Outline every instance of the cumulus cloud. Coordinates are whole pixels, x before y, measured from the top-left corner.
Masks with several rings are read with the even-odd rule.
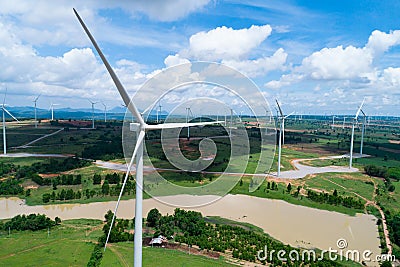
[[[271,57],[263,57],[253,60],[244,60],[240,61],[234,60],[223,60],[222,63],[232,67],[245,74],[251,77],[254,77],[264,75],[269,72],[273,70],[284,70],[287,57],[287,53],[280,47]]]
[[[184,58],[183,58],[178,54],[174,54],[176,55],[170,55],[165,58],[164,63],[166,67],[170,67],[176,65],[187,63],[191,62],[188,59]]]
[[[238,70],[251,77],[255,77],[264,75],[273,70],[284,70],[287,57],[287,53],[281,48],[275,51],[273,55],[257,57],[253,59],[247,59],[254,49],[258,49],[261,44],[271,33],[272,29],[270,25],[257,26],[253,25],[249,28],[237,29],[229,28],[225,26],[220,27],[207,31],[202,31],[192,35],[189,39],[189,47],[174,55],[170,55],[163,61],[167,67],[177,64],[186,63],[190,60],[214,61],[222,63]]]
[[[386,52],[392,47],[400,44],[400,31],[392,31],[387,33],[376,30],[371,33],[367,43],[362,47],[355,47],[351,45],[346,47],[340,45],[332,48],[324,48],[311,54],[303,59],[301,64],[293,68],[290,73],[282,75],[280,79],[268,82],[264,85],[268,88],[279,88],[283,86],[287,86],[305,79],[314,80],[322,80],[329,81],[333,80],[362,85],[363,86],[375,83],[383,80],[388,83],[397,83],[398,73],[396,69],[390,68],[383,71],[384,78],[380,77],[381,72],[374,62],[381,57],[382,53]]]
[[[383,53],[387,51],[390,47],[400,44],[400,30],[392,31],[388,33],[382,32],[378,30],[374,30],[371,34],[365,47],[368,49],[370,49],[372,53],[377,54]]]
[[[351,46],[344,48],[341,46],[333,48],[325,48],[303,59],[302,66],[298,69],[304,73],[308,73],[311,78],[316,79],[344,79],[362,76],[371,71],[372,56],[366,49],[358,48]]]
[[[190,57],[199,60],[211,60],[209,61],[240,59],[249,54],[254,49],[260,45],[271,33],[272,29],[269,24],[260,26],[253,25],[252,27],[237,30],[224,26],[216,28],[207,32],[203,31],[192,35],[189,40],[189,48],[186,54]]]
[[[396,86],[400,85],[400,68],[396,68],[390,67],[383,71],[383,78],[384,82],[385,82],[391,86]]]

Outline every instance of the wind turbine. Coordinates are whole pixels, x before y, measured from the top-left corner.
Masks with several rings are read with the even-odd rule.
[[[98,53],[111,77],[129,111],[133,114],[138,122],[129,124],[131,131],[135,131],[137,134],[137,141],[130,162],[127,167],[127,170],[114,212],[110,228],[106,239],[105,248],[106,248],[113,225],[120,201],[135,158],[136,158],[136,191],[135,214],[134,248],[134,266],[138,267],[142,266],[142,212],[143,190],[143,155],[144,139],[146,131],[153,130],[158,130],[178,128],[182,129],[184,127],[206,125],[214,124],[219,122],[187,123],[168,123],[153,125],[149,125],[146,123],[133,102],[130,101],[130,97],[122,84],[107,60],[97,44],[94,38],[75,9],[73,9],[74,12],[81,25]]]
[[[107,122],[107,106],[103,103],[105,102],[101,102],[101,103],[104,107],[104,122]]]
[[[92,113],[92,129],[96,128],[95,127],[94,122],[94,105],[100,102],[94,102],[89,99],[87,100],[91,103]]]
[[[186,123],[189,123],[189,112],[193,118],[194,117],[190,107],[187,107],[186,110]],[[191,139],[190,138],[190,127],[187,127],[187,140]]]
[[[51,104],[49,110],[51,110],[51,121],[55,120],[54,119],[54,106],[58,105],[60,104],[55,104],[51,102]]]
[[[159,109],[157,111],[156,116],[157,114],[156,122],[159,123],[160,121],[161,114],[162,108],[160,101],[158,107]]]
[[[279,111],[281,120],[282,130],[282,143],[284,146],[285,142],[285,119],[292,115],[293,113],[294,115],[294,112],[290,113],[291,114],[285,116],[277,100],[276,101]]]
[[[366,115],[362,109],[361,110],[361,111],[363,115],[362,131],[361,139],[360,152],[360,157],[362,157],[363,153],[363,148],[364,136],[366,123],[367,121],[366,122],[367,118]]]
[[[332,127],[331,125],[332,131],[334,129],[335,119],[335,118],[339,118],[334,115],[332,115]]]
[[[1,106],[2,112],[3,131],[3,152],[5,156],[7,154],[6,137],[6,128],[5,113],[6,113],[10,116],[16,121],[19,122],[17,118],[12,115],[5,107],[5,103],[7,91],[7,88],[4,96],[3,103]]]
[[[41,95],[39,94],[35,99],[33,102],[34,102],[34,115],[35,123],[35,127],[36,129],[38,125],[37,116],[37,102],[39,98]]]
[[[354,136],[355,127],[355,123],[357,122],[358,117],[360,113],[365,100],[365,98],[364,98],[361,104],[356,113],[355,117],[353,118],[352,127],[351,141],[350,148],[350,153],[349,168],[352,168],[353,150]]]
[[[278,105],[280,115],[277,114],[277,122],[279,119],[280,123],[279,139],[278,150],[278,170],[277,174],[278,178],[280,176],[281,160],[281,152],[282,144],[284,140],[284,122],[286,118],[293,114],[293,112],[290,114],[285,116],[283,113],[277,100],[276,99],[277,107]]]

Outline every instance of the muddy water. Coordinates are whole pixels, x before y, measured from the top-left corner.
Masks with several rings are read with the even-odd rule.
[[[210,205],[191,209],[202,212],[205,216],[219,216],[238,221],[251,223],[259,227],[276,239],[294,246],[324,249],[337,249],[336,241],[341,238],[345,238],[348,244],[347,249],[356,249],[360,251],[371,250],[375,256],[380,253],[379,244],[379,237],[376,225],[376,218],[370,215],[360,214],[353,216],[295,205],[279,200],[274,200],[243,195],[229,195]],[[84,218],[103,219],[106,212],[114,209],[116,202],[102,202],[86,204],[66,204],[39,206],[26,206],[23,200],[16,198],[0,198],[0,219],[12,217],[19,214],[42,213],[52,218],[57,216],[63,219]],[[155,207],[163,214],[172,213],[175,208],[161,203],[153,199],[145,199],[143,205],[143,215],[146,216],[149,210]],[[134,218],[134,200],[121,201],[117,217]],[[168,198],[174,198],[174,202],[179,201],[187,205],[192,197],[182,195],[165,197],[163,201],[168,202]]]

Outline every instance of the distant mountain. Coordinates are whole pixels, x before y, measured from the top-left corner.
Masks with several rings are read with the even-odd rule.
[[[91,108],[81,108],[77,109],[68,107],[66,108],[61,108],[57,109],[55,106],[54,111],[54,119],[92,119],[92,112]],[[10,106],[6,108],[16,117],[22,119],[30,119],[34,118],[34,108],[31,106],[13,106],[15,107]],[[126,108],[121,106],[117,106],[107,111],[107,118],[110,119],[122,120],[126,112]],[[51,111],[47,109],[37,108],[37,119],[51,119]],[[94,109],[95,117],[96,120],[103,119],[104,117],[104,109]],[[152,120],[156,118],[157,112],[153,110],[149,115],[148,119]],[[166,115],[167,117],[169,112],[163,111],[159,114],[159,119],[165,119]]]

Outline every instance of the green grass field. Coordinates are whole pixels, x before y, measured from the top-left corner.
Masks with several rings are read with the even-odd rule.
[[[43,266],[78,266],[86,266],[94,247],[94,244],[102,233],[102,222],[98,220],[91,220],[81,219],[64,221],[61,225],[53,228],[48,236],[47,230],[43,230],[34,232],[28,231],[12,231],[10,236],[7,232],[0,232],[0,265],[12,267],[30,266],[34,267]],[[202,256],[193,255],[180,251],[158,248],[145,247],[143,250],[143,266],[234,266],[227,263],[222,259],[213,259]],[[106,251],[102,260],[102,266],[133,266],[133,242],[121,243],[111,244]]]
[[[59,226],[52,228],[49,236],[47,230],[43,230],[34,232],[28,231],[12,232],[9,237],[7,232],[2,232],[0,236],[0,261],[2,266],[82,266],[86,266],[94,246],[94,243],[101,234],[101,221],[95,220],[85,220],[73,220],[64,222]]]
[[[189,267],[211,267],[216,266],[220,267],[231,266],[236,266],[225,262],[222,258],[218,260],[196,255],[189,255],[189,251],[186,252],[161,248],[143,247],[143,266],[166,266]],[[133,266],[133,242],[125,242],[123,243],[112,244],[105,252],[100,266],[104,267],[113,266],[117,267]]]

